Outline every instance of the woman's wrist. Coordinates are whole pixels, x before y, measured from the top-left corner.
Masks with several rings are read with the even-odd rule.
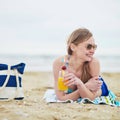
[[[90,91],[91,89],[89,87],[88,81],[87,83],[85,83],[86,89],[87,87]]]
[[[81,88],[82,85],[83,87],[83,83],[79,78],[79,82],[77,84],[77,88]]]

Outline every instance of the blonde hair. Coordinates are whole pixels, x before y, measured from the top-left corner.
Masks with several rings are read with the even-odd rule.
[[[71,33],[71,34],[68,39],[67,44],[67,51],[68,55],[72,55],[73,52],[70,46],[72,42],[74,45],[78,45],[78,44],[88,40],[89,38],[93,36],[92,34],[88,29],[84,28],[80,28],[78,29],[77,29]],[[88,81],[88,79],[92,78],[91,77],[90,73],[89,66],[88,62],[85,62],[83,65],[81,79],[84,83]]]

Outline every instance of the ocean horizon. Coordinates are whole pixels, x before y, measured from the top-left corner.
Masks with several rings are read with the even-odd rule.
[[[1,63],[13,65],[18,64],[22,62],[26,64],[25,72],[26,71],[52,71],[52,65],[54,60],[59,56],[61,55],[49,55],[51,54],[45,55],[24,55],[8,54],[1,54],[0,57],[0,63],[3,64]],[[120,72],[120,55],[97,55],[95,56],[99,59],[101,67],[101,72]]]

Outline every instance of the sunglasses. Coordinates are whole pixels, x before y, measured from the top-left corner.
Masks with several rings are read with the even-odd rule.
[[[93,44],[88,44],[86,47],[87,50],[91,50],[93,48],[95,51],[97,47],[97,45],[96,44],[92,45]]]

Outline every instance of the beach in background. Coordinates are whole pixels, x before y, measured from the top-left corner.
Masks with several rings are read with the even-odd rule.
[[[29,72],[30,71],[37,71],[35,72],[42,71],[52,71],[52,65],[54,60],[59,56],[62,56],[60,55],[53,55],[49,54],[43,55],[22,55],[18,54],[20,55],[14,54],[1,54],[0,57],[0,63],[4,63],[12,65],[17,64],[21,62],[24,62],[26,64],[26,68],[25,70]],[[119,53],[118,55],[105,55],[104,54],[95,56],[96,57],[99,59],[101,66],[101,72],[120,72],[120,57]]]
[[[44,94],[47,89],[53,89],[54,87],[54,80],[52,70],[52,64],[54,60],[57,56],[44,56],[39,55],[35,56],[24,55],[20,56],[16,55],[1,55],[0,59],[1,63],[13,64],[22,62],[26,63],[25,73],[24,73],[22,82],[25,96],[24,100],[20,101],[13,100],[9,101],[0,101],[0,120],[23,120],[21,119],[28,120],[81,120],[112,120],[119,120],[120,118],[120,107],[114,107],[107,105],[80,104],[76,103],[46,103],[44,99],[43,98]],[[120,57],[116,55],[116,58],[112,56],[106,57],[100,56],[104,70],[101,73],[104,79],[108,86],[108,88],[114,92],[118,101],[120,101],[120,71],[119,67],[120,63]]]
[[[86,0],[82,1],[82,0],[28,0],[0,0],[0,63],[12,65],[18,64],[22,62],[26,63],[25,72],[22,80],[24,91],[25,96],[24,100],[20,101],[10,100],[12,101],[0,101],[0,120],[120,120],[120,107],[114,107],[107,105],[100,105],[71,103],[53,103],[47,104],[43,99],[44,94],[47,89],[53,89],[54,81],[52,71],[52,66],[53,62],[57,57],[65,54],[66,50],[66,41],[71,32],[76,29],[82,27],[88,28],[92,32],[95,39],[95,42],[98,46],[96,53],[96,57],[100,60],[101,68],[101,74],[108,85],[109,89],[113,91],[116,95],[118,100],[120,101],[120,0],[99,0],[101,1],[93,0],[92,1]]]

